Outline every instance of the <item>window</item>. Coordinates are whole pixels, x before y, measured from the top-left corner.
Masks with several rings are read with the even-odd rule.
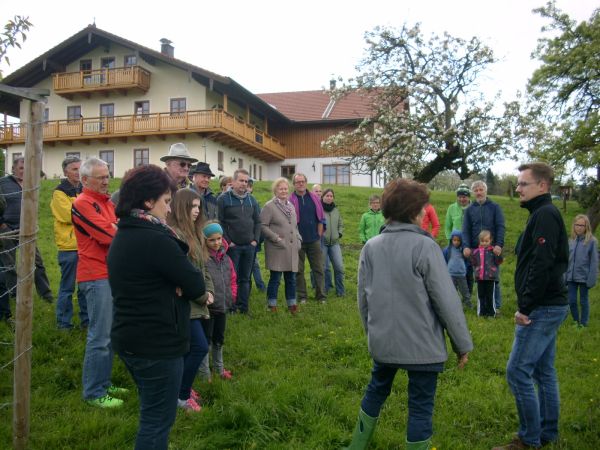
[[[256,179],[257,177],[257,165],[255,164],[253,164],[253,178]]]
[[[323,184],[350,185],[350,169],[349,165],[343,164],[336,165],[323,165]]]
[[[74,157],[81,158],[81,156],[80,152],[66,152],[65,155],[65,157]]]
[[[170,111],[171,115],[180,114],[184,113],[186,110],[186,99],[184,98],[175,98],[170,100]]]
[[[293,176],[295,173],[295,165],[282,165],[281,168],[281,176],[287,178],[291,180]]]
[[[19,158],[23,157],[23,154],[20,152],[16,152],[18,153],[13,153],[12,156],[12,160],[13,162]]]
[[[105,57],[101,58],[101,68],[106,69],[111,69],[115,68],[115,58],[113,57]]]
[[[137,65],[137,56],[135,55],[125,55],[124,60],[124,67],[134,66]]]
[[[45,108],[44,111],[43,116],[43,120],[44,122],[48,122],[49,120],[49,108]]]
[[[149,164],[149,150],[148,148],[144,148],[142,149],[134,149],[134,167],[136,167]]]
[[[100,159],[107,163],[109,169],[109,173],[112,178],[114,175],[114,150],[101,150],[99,153],[99,159]]]
[[[134,102],[134,114],[137,115],[148,115],[149,113],[149,101],[136,101],[138,102]]]
[[[260,165],[259,168],[259,176],[258,178],[261,182],[263,178],[262,171],[262,165]]]
[[[80,71],[87,72],[91,71],[92,69],[92,60],[90,59],[86,59],[84,60],[80,60]]]
[[[83,117],[81,113],[81,106],[77,105],[78,106],[68,106],[67,109],[67,117],[68,121],[77,121],[81,119]]]
[[[244,168],[244,162],[243,158],[239,158],[238,161],[238,168]]]
[[[112,103],[108,104],[100,104],[100,116],[99,131],[112,132],[113,128],[114,105],[114,104]]]
[[[224,154],[222,151],[218,151],[218,170],[220,171],[224,171]]]

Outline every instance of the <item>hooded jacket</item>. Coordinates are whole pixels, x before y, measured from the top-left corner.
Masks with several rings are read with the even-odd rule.
[[[566,282],[584,283],[589,289],[596,285],[598,274],[598,251],[597,242],[595,238],[590,239],[586,244],[584,240],[584,236],[580,236],[575,239],[569,239],[569,261],[566,276]]]
[[[63,179],[59,185],[54,189],[50,205],[52,213],[54,217],[54,228],[55,242],[59,251],[77,251],[77,242],[73,225],[71,212],[72,206],[76,198],[82,192],[82,186],[73,186],[67,179]]]

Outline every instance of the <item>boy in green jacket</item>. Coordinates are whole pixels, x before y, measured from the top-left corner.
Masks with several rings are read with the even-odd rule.
[[[386,222],[380,209],[381,201],[380,196],[376,195],[370,195],[369,202],[370,210],[362,215],[359,225],[359,236],[362,243],[365,244],[370,238],[379,234],[381,228]]]

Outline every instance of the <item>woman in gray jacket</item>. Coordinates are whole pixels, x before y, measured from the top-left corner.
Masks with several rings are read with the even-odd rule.
[[[373,360],[372,377],[362,401],[357,425],[349,449],[365,449],[372,436],[381,407],[390,393],[393,381],[398,369],[406,370],[408,377],[408,392],[407,449],[429,450],[432,433],[432,418],[438,373],[442,372],[444,364],[448,357],[444,331],[448,334],[460,368],[465,365],[473,346],[459,298],[450,278],[442,253],[434,240],[419,227],[429,196],[426,186],[411,180],[397,179],[387,184],[383,192],[382,209],[387,225],[383,232],[366,243],[360,255],[358,279],[358,303],[361,319],[367,335],[369,352]]]
[[[296,297],[296,272],[298,272],[300,241],[300,236],[297,229],[297,221],[294,206],[288,201],[289,189],[289,181],[285,178],[277,178],[272,185],[274,197],[263,206],[260,215],[262,234],[264,238],[265,258],[265,264],[270,273],[270,277],[267,288],[267,300],[269,309],[273,312],[277,311],[277,295],[282,273],[285,281],[285,293],[288,309],[292,314],[296,314],[297,310]]]

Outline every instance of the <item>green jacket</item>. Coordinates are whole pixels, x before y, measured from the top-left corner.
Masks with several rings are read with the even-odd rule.
[[[324,241],[326,246],[331,246],[335,245],[339,243],[339,239],[342,237],[344,229],[343,221],[338,208],[336,206],[331,212],[324,211],[326,219],[326,229],[324,235]]]
[[[367,242],[370,238],[379,234],[381,228],[384,224],[385,220],[381,211],[381,210],[376,212],[370,209],[370,210],[362,215],[359,225],[359,238],[363,244]]]
[[[447,213],[444,226],[445,235],[448,240],[450,239],[452,231],[458,230],[462,230],[462,226],[464,211],[469,205],[462,207],[456,202],[448,207]]]

